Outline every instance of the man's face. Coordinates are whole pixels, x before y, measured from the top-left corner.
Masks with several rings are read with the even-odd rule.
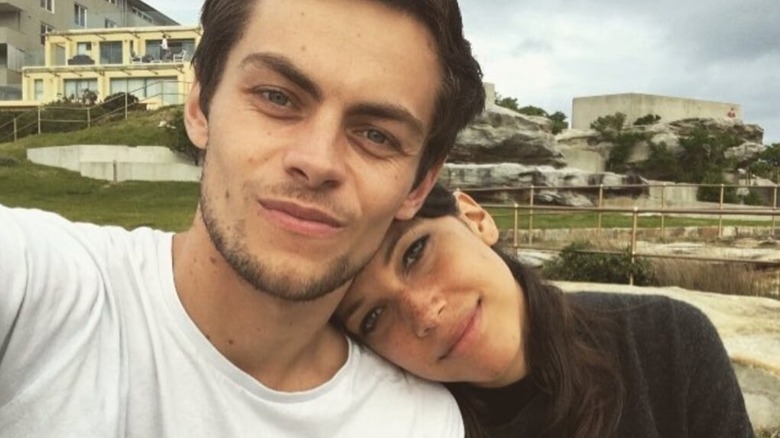
[[[212,241],[231,266],[254,287],[284,299],[301,300],[318,298],[345,283],[373,254],[393,218],[410,219],[429,189],[434,173],[415,189],[411,188],[433,114],[440,73],[432,39],[424,27],[411,18],[371,1],[261,0],[253,10],[245,32],[231,52],[205,119],[198,102],[199,87],[194,88],[187,105],[187,126],[194,144],[207,149],[201,192],[201,215]]]

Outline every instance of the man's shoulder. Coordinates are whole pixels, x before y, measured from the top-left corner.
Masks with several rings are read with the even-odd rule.
[[[463,425],[458,406],[450,392],[441,384],[427,381],[410,374],[391,364],[365,347],[350,340],[350,357],[344,371],[349,374],[347,378],[352,391],[351,400],[365,409],[376,412],[373,414],[366,412],[365,418],[370,418],[374,415],[378,415],[386,420],[395,422],[398,427],[408,427],[414,436],[463,436]]]

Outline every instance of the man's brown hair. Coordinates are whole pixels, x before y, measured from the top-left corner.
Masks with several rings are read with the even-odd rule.
[[[390,8],[412,16],[427,28],[435,43],[442,72],[441,87],[438,92],[434,116],[417,173],[415,186],[432,167],[443,162],[453,145],[458,132],[483,110],[485,99],[481,68],[472,55],[470,43],[464,38],[461,14],[456,0],[369,0],[378,2]],[[196,78],[201,85],[200,104],[204,114],[208,117],[209,105],[223,74],[229,53],[243,35],[252,11],[259,0],[206,0],[202,8],[201,19],[203,35],[193,57]]]

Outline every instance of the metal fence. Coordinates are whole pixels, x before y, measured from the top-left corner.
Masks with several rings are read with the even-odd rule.
[[[120,119],[127,119],[133,111],[145,110],[151,107],[158,107],[182,104],[187,94],[166,92],[163,83],[170,85],[171,81],[159,81],[115,96],[99,103],[90,103],[85,97],[74,102],[65,102],[39,106],[31,110],[19,112],[10,120],[0,123],[0,143],[16,141],[26,136],[47,133],[72,131],[89,128]],[[137,104],[132,95],[138,99]],[[183,82],[176,82],[179,86]]]
[[[738,263],[777,270],[777,293],[780,298],[780,261],[751,260],[734,258],[700,257],[672,254],[640,253],[637,248],[637,238],[640,230],[655,230],[662,240],[666,239],[668,228],[665,220],[670,217],[693,217],[713,220],[717,225],[717,238],[723,238],[724,216],[741,221],[749,221],[755,227],[765,228],[765,235],[773,237],[780,235],[777,225],[778,207],[778,186],[749,186],[768,190],[771,194],[771,206],[748,207],[724,203],[724,192],[731,188],[742,188],[746,186],[721,184],[681,184],[676,186],[719,188],[721,201],[713,207],[695,208],[671,208],[667,206],[664,194],[670,184],[659,183],[616,186],[603,186],[551,187],[533,186],[514,188],[492,188],[466,189],[462,191],[474,194],[497,192],[527,192],[528,200],[526,204],[482,204],[492,210],[497,218],[502,216],[511,218],[511,227],[503,230],[514,250],[527,249],[558,252],[571,241],[559,242],[563,246],[534,245],[534,232],[540,230],[537,219],[541,215],[567,215],[593,213],[597,214],[597,222],[593,232],[595,236],[604,235],[603,218],[605,214],[614,214],[623,215],[630,219],[630,226],[626,228],[626,238],[616,240],[625,244],[629,251],[632,265],[639,258],[677,259],[703,262]],[[590,207],[578,207],[543,205],[534,205],[534,196],[541,190],[584,190],[598,193],[598,204]],[[661,198],[659,207],[619,207],[606,205],[605,194],[606,190],[645,189],[653,187],[661,187]],[[617,251],[593,250],[583,250],[582,253],[623,254]],[[660,224],[642,223],[641,219],[646,217],[656,217],[660,219]],[[629,284],[634,284],[633,276],[629,276]]]

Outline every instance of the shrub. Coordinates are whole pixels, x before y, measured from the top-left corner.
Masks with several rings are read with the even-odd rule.
[[[749,190],[748,194],[742,198],[742,202],[746,205],[757,206],[761,206],[765,204],[763,199],[759,193],[755,190]]]
[[[654,275],[647,260],[635,258],[634,263],[631,262],[631,251],[627,248],[619,254],[595,253],[585,252],[591,249],[591,245],[586,242],[574,242],[563,249],[555,259],[546,263],[543,270],[547,278],[558,280],[593,282],[604,283],[627,284],[632,273],[635,285],[648,285],[655,284]]]
[[[602,137],[612,142],[622,131],[626,120],[626,114],[619,112],[614,113],[616,114],[598,117],[595,121],[591,123],[590,127],[600,133]]]
[[[636,126],[649,125],[650,125],[654,124],[661,120],[661,116],[654,114],[648,114],[646,115],[635,120],[636,121],[632,124]]]
[[[140,109],[138,104],[139,100],[135,95],[123,92],[118,92],[105,97],[101,106],[108,112],[112,112],[124,108],[127,103],[128,110]]]
[[[735,295],[764,296],[772,296],[771,276],[746,264],[733,263],[717,263],[676,259],[678,260],[653,260],[652,267],[658,286],[678,286],[686,289]]]

